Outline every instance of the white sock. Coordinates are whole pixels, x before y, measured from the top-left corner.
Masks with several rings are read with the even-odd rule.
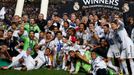
[[[123,67],[121,63],[120,66],[120,71],[123,72]]]
[[[21,70],[23,68],[21,67],[17,67],[19,68],[14,68],[14,70]]]
[[[131,69],[132,73],[132,75],[134,75],[134,63],[133,59],[129,59]]]
[[[62,68],[62,69],[66,69],[65,68],[66,63],[64,58],[63,57]]]
[[[126,61],[122,61],[121,64],[122,62],[122,66],[125,72],[125,74],[129,74],[128,71]]]
[[[107,66],[113,69],[117,72],[118,72],[118,68],[117,67],[113,65],[111,61],[108,61],[107,65],[109,65]]]
[[[14,61],[16,62],[12,62],[8,67],[9,68],[17,65],[18,63],[18,61]]]
[[[58,55],[54,54],[53,59],[54,57],[53,62],[53,67],[56,67],[57,64],[56,59],[57,61],[56,56]]]
[[[71,61],[71,67],[70,72],[73,72],[75,69],[73,63]]]

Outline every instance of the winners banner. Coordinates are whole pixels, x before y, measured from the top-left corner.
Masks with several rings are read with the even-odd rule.
[[[124,0],[75,0],[74,3],[73,9],[76,11],[80,9],[84,9],[95,8],[105,8],[117,10],[121,10],[124,3]]]

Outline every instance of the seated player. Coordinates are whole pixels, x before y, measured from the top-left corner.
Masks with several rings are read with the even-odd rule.
[[[36,64],[35,67],[35,69],[37,69],[44,65],[48,67],[52,68],[52,61],[51,57],[52,59],[51,52],[50,48],[46,48],[46,49],[42,51],[38,49],[36,49],[37,54],[38,54],[36,58],[34,59]]]
[[[107,65],[103,59],[103,57],[102,59],[99,55],[98,57],[95,52],[93,52],[91,53],[92,61],[91,62],[89,61],[92,65],[93,69],[93,75],[108,75],[107,69]]]
[[[88,61],[90,61],[91,60],[90,53],[87,49],[84,53],[84,55],[82,55],[79,51],[75,51],[70,49],[69,53],[71,60],[71,62],[76,63],[75,64],[75,71],[71,73],[73,74],[77,74],[80,69],[81,66],[85,71],[89,73],[91,69],[91,66]],[[74,61],[75,62],[73,62],[73,61]]]
[[[22,71],[30,70],[34,69],[35,65],[35,63],[33,59],[30,54],[31,54],[31,50],[29,49],[26,51],[21,51],[20,54],[19,54],[15,57],[12,58],[12,62],[9,66],[5,67],[2,68],[4,69],[8,69],[12,67],[16,70],[24,70]]]

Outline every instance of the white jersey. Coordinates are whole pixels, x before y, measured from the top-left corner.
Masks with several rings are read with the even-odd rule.
[[[80,45],[76,44],[75,43],[74,48],[79,51],[81,55],[85,55],[84,54],[86,50],[85,48],[87,47],[83,45]]]
[[[99,37],[100,38],[104,37],[104,29],[100,26],[96,26],[95,29],[96,30]]]
[[[46,44],[46,40],[44,39],[42,39],[39,43],[39,45],[45,45]]]
[[[64,53],[68,54],[70,47],[67,43],[63,43],[63,47],[61,48],[64,52]]]
[[[110,32],[106,34],[105,33],[105,37],[108,41],[110,45],[118,44],[117,45],[120,43],[116,41],[116,36],[115,38],[114,31],[112,30],[110,30]]]
[[[66,29],[62,26],[61,25],[59,30],[62,31],[62,35],[65,36],[67,35],[67,30],[69,29]]]
[[[121,43],[122,47],[122,49],[126,49],[131,45],[133,45],[133,42],[129,37],[124,27],[122,30],[119,30],[117,31],[122,41],[122,45]]]
[[[76,34],[77,38],[82,38],[80,39],[88,40],[88,33],[84,32],[86,33],[82,32],[77,32]]]
[[[19,34],[18,36],[19,30],[15,30],[17,31],[14,31],[13,36],[14,36],[19,38]],[[28,32],[26,31],[25,30],[22,36],[28,37]]]
[[[83,56],[85,54],[86,50],[84,49],[79,49],[81,55]]]
[[[47,65],[51,65],[51,62],[49,57],[44,55],[44,51],[40,51],[40,50],[36,53],[38,54],[36,58],[33,60],[37,61],[37,64],[35,68],[36,69],[40,68],[44,63],[49,64]]]
[[[19,60],[21,58],[26,58],[27,56],[26,51],[21,51],[20,54],[19,54],[15,57],[12,58],[12,63],[7,67],[9,68],[14,66],[18,67],[16,66],[20,65]],[[21,63],[21,65],[22,65],[22,64]]]
[[[32,55],[27,55],[26,51],[22,51],[21,53],[20,51],[20,54],[13,58],[13,62],[15,62],[19,61],[20,58],[23,58],[24,59],[24,63],[23,63],[27,68],[27,70],[31,70],[34,69],[35,62],[34,61],[32,57],[30,56]]]
[[[107,54],[107,57],[113,58],[116,57],[114,58],[119,58],[120,56],[120,43],[116,41],[116,38],[113,31],[111,29],[109,33],[105,34],[105,38],[106,38],[110,46]]]
[[[26,51],[21,51],[20,54],[19,54],[15,57],[13,57],[12,62],[18,61],[20,58],[26,58],[27,56]]]
[[[99,38],[105,37],[104,36],[104,29],[100,26],[95,26],[95,34],[97,34]],[[88,27],[86,30],[89,34],[92,33]]]
[[[51,48],[55,48],[57,52],[57,48],[59,44],[62,45],[63,45],[63,44],[62,40],[58,40],[56,37],[52,42],[51,40],[49,47]]]
[[[38,54],[36,58],[35,59],[35,60],[39,58],[41,61],[45,63],[46,59],[45,61],[44,52],[45,51],[42,51],[38,50],[37,53]]]
[[[99,69],[106,69],[107,67],[106,63],[105,62],[102,58],[98,56],[98,58],[97,56],[95,60],[92,60],[93,71],[95,72]]]
[[[134,29],[133,27],[131,34],[131,38],[134,44]]]
[[[24,59],[24,63],[27,68],[27,70],[31,70],[35,68],[35,62],[33,58],[32,59],[31,55],[29,55],[25,58]]]
[[[99,36],[97,31],[95,29],[95,32],[91,32],[88,27],[86,31],[88,34],[87,38],[88,36],[88,42],[89,40],[91,44],[97,44],[98,42],[99,41],[95,41],[97,40],[93,38],[93,36],[94,34]]]
[[[124,27],[122,30],[119,30],[117,31],[120,37],[122,42],[121,45],[121,50],[122,48],[121,55],[121,59],[130,58],[134,58],[134,49],[133,42],[128,35]]]
[[[35,63],[35,62],[31,56],[32,55],[28,55],[27,56],[26,51],[21,51],[23,52],[19,52],[21,53],[15,57],[13,57],[12,62],[8,67],[8,68],[18,65],[23,65],[21,64],[19,63],[19,59],[21,58],[25,59],[24,60],[23,66],[24,64],[26,66],[27,70],[31,70],[34,69]]]

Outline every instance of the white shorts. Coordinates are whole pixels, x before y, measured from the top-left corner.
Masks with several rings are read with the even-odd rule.
[[[134,58],[134,45],[130,45],[128,46],[127,47],[127,48],[123,50],[122,50],[120,59],[125,59]]]
[[[120,51],[117,45],[115,44],[116,45],[111,45],[109,48],[107,55],[107,57],[111,58],[115,58],[113,57],[118,58],[120,57]]]

